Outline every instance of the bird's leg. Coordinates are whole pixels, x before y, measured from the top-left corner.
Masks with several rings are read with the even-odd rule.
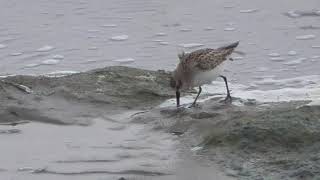
[[[180,105],[180,92],[178,88],[176,91],[176,99],[177,107],[181,106]]]
[[[195,107],[196,103],[197,100],[199,96],[202,91],[201,85],[200,87],[199,85],[199,90],[197,95],[194,101],[191,105],[190,107]]]
[[[227,78],[224,76],[220,75],[221,79],[222,77],[223,79],[224,80],[227,91],[227,98],[226,96],[225,101],[229,101],[228,100],[232,101],[232,97],[231,97],[228,85]]]

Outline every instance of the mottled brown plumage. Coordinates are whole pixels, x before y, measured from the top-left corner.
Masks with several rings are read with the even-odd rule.
[[[181,88],[189,88],[193,87],[198,86],[200,90],[197,97],[194,102],[195,104],[198,97],[201,92],[201,85],[210,83],[220,75],[219,70],[220,65],[224,62],[237,46],[238,46],[239,42],[235,42],[235,43],[215,49],[205,48],[207,49],[201,49],[194,51],[190,53],[183,53],[178,55],[180,60],[179,64],[173,73],[172,79],[170,83],[172,87],[176,88],[177,94],[177,105],[179,104],[178,93]],[[223,76],[225,81],[227,86],[226,78]],[[228,91],[228,97],[229,95],[229,89]]]

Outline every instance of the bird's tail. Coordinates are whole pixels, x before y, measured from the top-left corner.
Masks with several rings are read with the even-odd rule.
[[[232,50],[236,48],[239,44],[239,41],[236,42],[225,46],[223,46],[217,49],[224,50]]]

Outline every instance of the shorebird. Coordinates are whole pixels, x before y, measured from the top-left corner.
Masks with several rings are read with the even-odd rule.
[[[234,50],[238,45],[240,41],[215,49],[208,48],[202,49],[197,50],[190,53],[184,53],[178,54],[180,61],[176,68],[173,72],[170,82],[170,86],[176,90],[176,103],[178,108],[180,105],[180,89],[188,89],[196,87],[200,87],[198,93],[194,101],[191,106],[195,106],[198,98],[202,90],[201,86],[205,84],[210,84],[214,80],[219,77],[223,78],[226,87],[227,93],[226,101],[229,100],[231,101],[231,97],[228,85],[227,78],[220,74],[221,68],[224,61],[228,59],[233,60],[228,57]]]

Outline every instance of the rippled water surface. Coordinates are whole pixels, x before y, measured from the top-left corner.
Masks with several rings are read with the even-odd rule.
[[[224,73],[228,76],[232,84],[246,84],[250,89],[266,88],[280,89],[294,87],[297,81],[300,88],[318,78],[320,66],[320,0],[303,1],[299,0],[268,1],[236,0],[201,1],[183,0],[166,1],[160,0],[81,0],[32,0],[28,1],[12,0],[8,1],[0,0],[0,75],[21,74],[45,74],[53,72],[77,72],[112,65],[123,65],[149,69],[161,69],[172,70],[178,62],[177,53],[207,47],[215,47],[240,40],[240,45],[237,50],[243,53],[233,53],[234,60],[228,63]],[[2,154],[0,165],[0,176],[10,179],[91,179],[116,179],[123,176],[150,179],[173,179],[173,174],[180,173],[179,177],[210,178],[206,173],[216,171],[203,164],[195,164],[192,160],[192,152],[184,149],[177,136],[160,131],[156,131],[145,125],[126,122],[126,114],[118,117],[113,117],[115,121],[103,119],[95,119],[93,125],[87,127],[61,126],[34,123],[12,128],[3,125],[0,130],[0,143]],[[190,174],[188,170],[193,170],[203,175]],[[301,76],[312,78],[309,82]],[[279,81],[284,78],[291,81]]]
[[[217,47],[237,40],[241,42],[238,50],[244,52],[245,55],[233,54],[236,60],[228,65],[226,74],[234,80],[243,83],[250,81],[254,76],[266,75],[273,75],[280,78],[314,74],[320,66],[319,49],[320,44],[319,35],[319,1],[311,0],[307,2],[295,0],[275,1],[204,1],[196,3],[188,0],[182,1],[149,1],[139,0],[131,1],[125,0],[115,1],[111,0],[105,1],[95,0],[91,1],[59,0],[55,1],[43,0],[35,0],[26,2],[14,1],[2,1],[1,5],[0,46],[0,74],[41,74],[59,70],[82,71],[108,65],[126,65],[150,69],[165,69],[172,70],[177,62],[177,53],[183,50],[190,51],[202,47]]]

